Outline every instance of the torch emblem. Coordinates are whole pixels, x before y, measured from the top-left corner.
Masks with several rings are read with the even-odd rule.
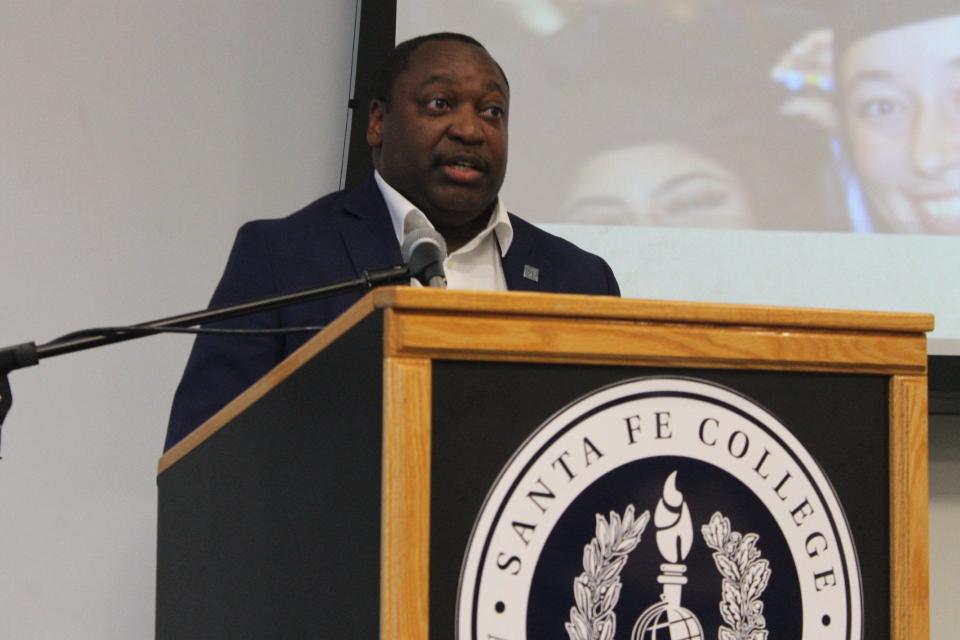
[[[613,640],[617,628],[616,609],[622,586],[619,576],[630,554],[638,546],[649,518],[649,511],[635,517],[634,505],[629,505],[623,515],[611,511],[609,519],[598,513],[596,517],[596,535],[584,549],[584,571],[574,583],[575,606],[570,609],[570,618],[565,627],[571,640]],[[696,615],[682,605],[682,589],[688,583],[685,561],[695,540],[693,523],[686,500],[676,486],[677,472],[673,471],[667,478],[653,516],[658,551],[663,560],[657,580],[661,587],[660,599],[645,609],[633,626],[630,640],[706,640],[702,624]],[[717,511],[701,529],[705,544],[713,551],[714,562],[723,579],[723,595],[719,606],[723,623],[718,630],[718,640],[766,640],[768,636],[760,596],[766,588],[771,574],[768,561],[762,558],[756,546],[759,536],[754,533],[743,534],[731,530],[730,520]]]
[[[683,495],[676,487],[676,470],[668,476],[654,514],[654,524],[657,528],[656,542],[664,563],[660,565],[661,572],[656,581],[663,586],[660,601],[649,606],[636,621],[630,640],[703,640],[704,636],[701,623],[695,615],[681,604],[682,587],[687,583],[686,567],[683,563],[690,551],[694,537],[693,526],[689,510]]]

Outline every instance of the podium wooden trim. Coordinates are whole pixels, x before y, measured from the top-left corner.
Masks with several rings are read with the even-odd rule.
[[[891,574],[891,605],[892,639],[929,638],[929,519],[928,433],[927,429],[928,409],[927,380],[925,376],[893,376],[890,387],[890,422]]]
[[[161,458],[158,473],[164,473],[296,370],[368,316],[383,313],[383,440],[380,638],[419,640],[428,639],[430,497],[431,361],[460,360],[879,374],[889,376],[891,636],[894,640],[921,640],[929,637],[926,332],[933,330],[933,317],[927,314],[872,312],[633,300],[566,295],[443,291],[396,287],[373,291]]]
[[[384,423],[394,427],[383,431],[382,522],[382,559],[393,558],[393,562],[381,562],[381,638],[427,638],[429,613],[428,591],[429,581],[430,480],[431,369],[429,360],[387,357],[384,371]]]

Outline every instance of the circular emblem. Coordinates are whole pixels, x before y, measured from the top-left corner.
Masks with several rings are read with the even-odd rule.
[[[837,496],[818,464],[783,424],[756,403],[729,389],[695,379],[660,377],[629,381],[596,391],[571,404],[537,429],[507,463],[487,498],[475,524],[462,567],[457,607],[457,635],[462,640],[565,638],[572,640],[767,640],[859,640],[862,636],[861,578],[852,536]]]

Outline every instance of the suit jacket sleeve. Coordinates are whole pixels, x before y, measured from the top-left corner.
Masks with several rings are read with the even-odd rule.
[[[284,339],[280,336],[242,336],[202,335],[196,339],[182,379],[174,396],[165,449],[175,444],[263,375],[282,359],[284,352]],[[246,223],[239,231],[224,273],[211,301],[210,307],[224,306],[271,295],[277,292],[273,274],[271,253],[263,221]],[[274,310],[221,322],[211,326],[221,328],[274,329],[280,326],[279,311]]]

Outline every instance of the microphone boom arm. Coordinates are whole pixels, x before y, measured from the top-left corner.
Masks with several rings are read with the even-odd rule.
[[[233,305],[178,315],[133,325],[136,329],[155,329],[159,332],[168,328],[180,328],[220,321],[294,304],[310,301],[355,290],[367,291],[379,286],[409,282],[411,271],[407,264],[382,269],[365,271],[357,278],[316,288],[249,301]],[[69,334],[38,346],[33,342],[18,344],[0,349],[0,428],[12,404],[12,395],[7,375],[15,370],[35,365],[42,359],[130,340],[154,334],[150,332],[137,331],[128,333],[118,332],[107,335],[77,336]]]

